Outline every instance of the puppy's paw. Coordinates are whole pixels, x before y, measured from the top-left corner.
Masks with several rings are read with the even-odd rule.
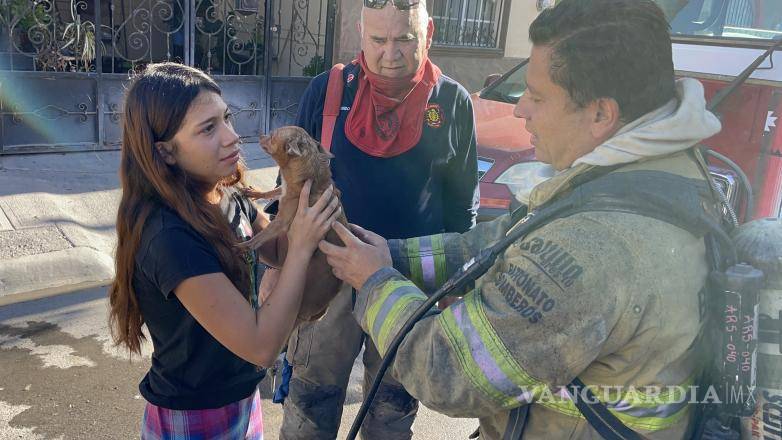
[[[243,192],[245,196],[253,200],[264,199],[270,199],[274,200],[278,199],[282,194],[282,187],[278,187],[270,191],[263,192],[259,191],[252,187],[243,188]]]

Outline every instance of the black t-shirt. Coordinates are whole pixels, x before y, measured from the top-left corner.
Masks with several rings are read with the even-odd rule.
[[[140,394],[152,404],[166,408],[183,410],[218,408],[249,396],[264,376],[265,372],[234,354],[212,337],[193,317],[180,302],[173,291],[184,279],[200,275],[223,272],[215,248],[173,211],[163,205],[154,210],[145,223],[136,259],[136,267],[133,283],[139,305],[153,343],[152,366],[139,385]],[[253,204],[234,190],[226,190],[222,200],[221,207],[237,236],[245,240],[252,236],[252,224],[257,214]],[[247,264],[251,266],[252,292],[257,292],[256,283],[255,255],[251,252],[247,256]],[[230,294],[225,291],[214,294]],[[257,295],[251,302],[257,303]]]

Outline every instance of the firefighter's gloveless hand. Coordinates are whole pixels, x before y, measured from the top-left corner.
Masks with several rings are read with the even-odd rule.
[[[327,261],[331,266],[336,277],[346,282],[358,290],[363,286],[367,279],[381,268],[392,266],[392,260],[386,240],[379,235],[364,229],[354,224],[350,224],[350,230],[336,221],[332,227],[345,245],[344,247],[335,245],[323,240],[319,243],[319,248],[327,257]]]

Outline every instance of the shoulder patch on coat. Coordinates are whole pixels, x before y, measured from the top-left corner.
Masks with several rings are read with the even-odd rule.
[[[440,128],[444,122],[444,118],[443,113],[439,104],[428,104],[425,111],[425,120],[428,126],[435,128]]]

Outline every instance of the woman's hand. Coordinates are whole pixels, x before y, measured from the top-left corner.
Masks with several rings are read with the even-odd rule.
[[[312,183],[309,179],[305,184],[300,194],[298,210],[291,224],[287,234],[289,242],[289,251],[301,252],[311,255],[325,235],[330,230],[341,210],[338,198],[334,196],[333,185],[329,187],[310,208],[309,203],[309,197]]]

